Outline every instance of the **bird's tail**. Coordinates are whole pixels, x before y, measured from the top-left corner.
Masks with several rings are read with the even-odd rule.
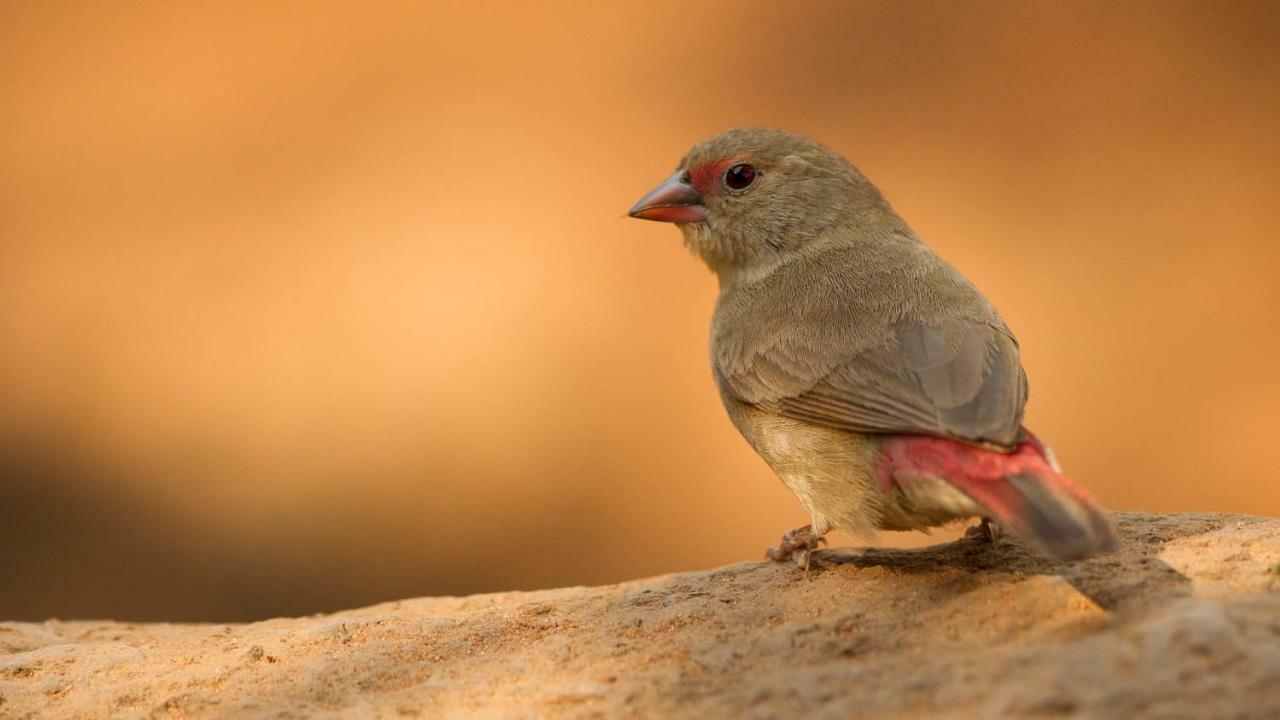
[[[1049,450],[1028,432],[1026,440],[1011,454],[967,446],[957,449],[931,447],[935,443],[954,443],[936,438],[920,439],[931,446],[924,453],[912,452],[910,458],[901,455],[909,475],[917,473],[943,479],[969,497],[984,510],[985,516],[1047,555],[1062,560],[1076,560],[1118,549],[1119,538],[1107,515],[1087,493],[1059,471]]]
[[[1119,542],[1114,527],[1098,505],[1080,488],[1062,474],[1036,467],[1030,467],[995,481],[954,483],[988,512],[987,517],[1051,557],[1063,560],[1076,560],[1118,549]]]

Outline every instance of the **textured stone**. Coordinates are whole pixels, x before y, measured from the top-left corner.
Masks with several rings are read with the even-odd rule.
[[[661,718],[873,718],[900,717],[1280,718],[1280,519],[1210,514],[1117,514],[1124,543],[1121,553],[1085,562],[1063,565],[1039,558],[1009,539],[990,547],[969,540],[918,550],[824,551],[825,568],[807,576],[792,565],[754,562],[603,587],[407,600],[329,615],[232,625],[124,624],[86,621],[0,624],[0,718],[192,717]]]

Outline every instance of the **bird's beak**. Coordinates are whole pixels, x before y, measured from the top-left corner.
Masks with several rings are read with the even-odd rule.
[[[691,223],[707,221],[706,207],[702,204],[702,198],[698,191],[682,180],[683,170],[678,172],[644,196],[629,210],[629,216],[634,218],[657,221],[679,223]]]

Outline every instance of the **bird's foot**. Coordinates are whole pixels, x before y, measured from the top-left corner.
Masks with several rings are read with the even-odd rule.
[[[826,543],[824,537],[814,534],[811,524],[791,530],[784,534],[778,547],[769,548],[766,552],[767,557],[775,561],[783,561],[792,560],[807,573],[815,563],[814,554],[819,546]]]
[[[967,528],[965,532],[965,538],[974,540],[981,543],[990,544],[994,544],[1000,537],[1002,533],[999,525],[987,518],[982,518],[981,522],[977,525]]]

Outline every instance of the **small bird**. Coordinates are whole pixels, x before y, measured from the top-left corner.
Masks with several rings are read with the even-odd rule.
[[[983,519],[970,533],[993,541],[998,526],[1050,557],[1070,561],[1116,549],[1119,541],[1110,520],[1087,493],[1062,474],[1051,451],[1021,424],[1029,389],[1015,337],[990,302],[955,269],[933,253],[895,213],[878,190],[848,160],[813,140],[777,129],[741,128],[726,131],[694,146],[680,162],[676,173],[642,198],[628,213],[631,217],[677,224],[687,245],[717,275],[720,287],[711,328],[711,361],[722,401],[734,425],[808,511],[812,524],[788,532],[768,557],[809,565],[813,552],[832,528],[868,538],[877,530],[922,530],[968,517]]]

